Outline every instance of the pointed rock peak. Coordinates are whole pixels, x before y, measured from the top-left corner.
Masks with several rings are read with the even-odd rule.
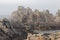
[[[24,10],[24,7],[22,6],[18,6],[18,10],[21,11],[19,10]]]
[[[58,9],[57,13],[60,14],[60,9]]]
[[[58,9],[58,12],[60,12],[60,9]]]
[[[32,11],[32,9],[28,7],[25,9],[30,10]]]
[[[30,15],[33,13],[32,9],[28,7],[26,9],[27,14]]]
[[[46,10],[45,13],[47,15],[49,15],[49,10]]]
[[[38,12],[40,11],[36,9],[34,12]]]
[[[38,16],[40,14],[39,10],[36,9],[34,12],[34,14]]]
[[[46,10],[47,13],[49,13],[49,10]]]
[[[60,17],[60,11],[59,8],[56,14],[56,17]]]

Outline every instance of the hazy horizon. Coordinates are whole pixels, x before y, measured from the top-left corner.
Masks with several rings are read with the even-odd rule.
[[[35,9],[42,10],[46,10],[47,8],[50,12],[51,13],[55,14],[56,13],[59,8],[60,10],[60,6],[59,3],[60,5],[60,0],[0,0],[0,15],[9,15],[14,11],[16,10],[18,6],[30,7],[30,8],[34,10]]]

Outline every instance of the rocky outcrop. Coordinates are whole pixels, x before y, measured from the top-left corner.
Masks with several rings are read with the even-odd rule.
[[[60,11],[57,12],[57,16],[54,16],[49,12],[49,10],[46,10],[46,11],[40,11],[36,9],[35,11],[32,11],[32,9],[29,8],[29,7],[25,8],[23,6],[18,6],[18,9],[13,12],[12,13],[9,19],[7,19],[5,18],[5,19],[0,20],[0,30],[2,30],[0,31],[1,33],[0,34],[3,35],[3,37],[1,37],[1,40],[23,40],[27,38],[28,40],[44,40],[47,39],[47,40],[55,40],[55,34],[53,34],[53,37],[52,34],[46,35],[46,34],[44,35],[37,34],[37,32],[34,32],[36,29],[37,31],[45,31],[45,30],[57,30],[57,29],[60,29]],[[28,35],[28,33],[31,33],[30,35]],[[27,35],[29,36],[27,37]],[[30,36],[30,35],[32,35]],[[48,38],[50,38],[48,39]],[[33,35],[34,34],[34,35]],[[37,34],[37,35],[36,35]],[[31,38],[30,38],[31,37]],[[2,38],[3,38],[3,39]],[[50,39],[51,38],[51,39]],[[59,40],[59,39],[58,40]]]
[[[24,32],[20,30],[20,32],[19,32],[11,25],[9,20],[5,18],[4,20],[3,18],[1,22],[0,20],[0,40],[23,40],[25,36],[26,39],[26,33],[25,35],[23,34]],[[18,27],[17,26],[17,28],[18,28]],[[22,30],[23,30],[23,29],[22,28]],[[25,29],[24,28],[24,30],[25,30]]]
[[[56,17],[55,21],[58,22],[60,22],[60,10],[58,10],[57,14],[56,12]]]
[[[16,27],[18,26],[19,27],[24,27],[28,30],[32,30],[30,29],[35,30],[44,30],[57,29],[53,27],[57,27],[58,23],[57,25],[56,21],[53,20],[55,20],[53,15],[49,12],[49,10],[44,11],[46,12],[42,11],[42,12],[36,9],[35,11],[32,11],[29,7],[25,8],[21,6],[19,6],[17,10],[12,13],[11,20],[11,24]]]

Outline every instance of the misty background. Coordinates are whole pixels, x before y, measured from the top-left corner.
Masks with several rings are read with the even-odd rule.
[[[29,7],[33,10],[37,9],[41,11],[48,9],[50,12],[50,13],[55,14],[56,13],[59,8],[60,10],[60,0],[0,0],[0,17],[6,17],[10,15],[11,15],[12,12],[16,10],[18,6],[20,6]]]

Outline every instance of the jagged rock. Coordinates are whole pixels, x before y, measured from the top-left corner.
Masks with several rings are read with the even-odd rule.
[[[60,17],[60,10],[58,10],[56,14],[56,17]]]
[[[45,12],[41,12],[39,10],[35,10],[34,12],[28,6],[27,8],[24,8],[25,7],[19,6],[18,9],[12,13],[12,16],[11,16],[11,23],[14,27],[18,27],[18,28],[25,27],[26,28],[26,30],[31,30],[32,32],[33,30],[47,30],[47,29],[50,30],[50,29],[53,29],[54,25],[56,26],[57,25],[56,22],[54,21],[54,18],[53,15],[49,12],[49,10],[46,10]],[[32,30],[31,29],[32,29]]]
[[[54,23],[54,20],[53,15],[48,11],[50,10],[47,10],[43,13],[45,13],[45,19],[47,23]]]
[[[38,35],[36,36],[35,34],[34,36],[32,34],[34,34],[34,30],[45,31],[45,30],[51,30],[52,29],[53,30],[53,29],[60,29],[60,25],[59,25],[60,24],[60,16],[59,15],[60,15],[60,12],[58,11],[57,17],[55,19],[54,16],[49,12],[49,10],[46,10],[45,12],[43,11],[43,12],[41,12],[38,10],[37,9],[35,11],[32,11],[32,9],[29,8],[29,7],[25,8],[23,6],[18,6],[18,9],[11,14],[11,17],[9,19],[4,19],[2,21],[0,21],[0,28],[1,28],[1,30],[4,30],[1,32],[1,34],[7,35],[6,36],[9,40],[22,40],[27,38],[27,35],[28,33],[32,33],[31,36],[33,36],[33,40],[45,40],[47,38],[48,38],[46,35],[43,36],[43,35],[41,36],[41,35]],[[28,40],[29,40],[30,37],[28,37]],[[2,33],[4,31],[5,33]],[[54,40],[53,38],[52,39]],[[55,34],[54,34],[55,35]],[[51,35],[50,36],[51,36]],[[53,36],[52,36],[53,37]],[[31,37],[32,38],[32,37]],[[41,37],[41,38],[40,37]],[[51,37],[50,37],[51,38]],[[40,39],[39,38],[40,38]]]
[[[56,12],[56,17],[55,21],[59,23],[60,21],[60,10],[58,10],[57,14]]]

